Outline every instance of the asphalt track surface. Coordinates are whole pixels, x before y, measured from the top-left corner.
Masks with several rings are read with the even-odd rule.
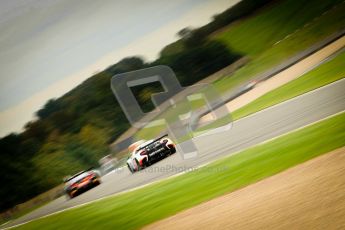
[[[102,180],[103,183],[99,186],[86,192],[75,198],[70,200],[65,197],[61,197],[34,211],[20,218],[9,223],[1,227],[8,227],[23,223],[49,214],[89,202],[113,194],[131,189],[160,180],[181,172],[180,170],[194,168],[219,158],[233,154],[239,151],[268,140],[288,132],[320,120],[345,110],[345,79],[343,79],[323,87],[274,106],[251,115],[234,122],[231,129],[227,131],[207,136],[203,136],[199,137],[194,140],[198,150],[198,156],[184,161],[179,152],[155,164],[143,171],[133,174],[130,173],[127,168],[105,175]]]

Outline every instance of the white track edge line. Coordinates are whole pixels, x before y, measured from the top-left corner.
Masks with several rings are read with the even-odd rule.
[[[173,175],[166,178],[162,178],[161,180],[155,181],[130,189],[126,190],[113,194],[103,197],[87,202],[71,207],[54,212],[25,222],[12,226],[2,229],[9,229],[17,227],[31,222],[37,220],[45,218],[66,211],[80,207],[108,198],[115,197],[124,193],[140,189],[141,188],[157,183],[176,177],[186,173],[190,171],[187,170]],[[230,155],[227,155],[223,157],[213,160],[198,166],[194,169],[198,169],[206,166],[213,163],[213,162],[224,159],[230,156],[235,155],[248,149],[265,144],[266,143],[284,136],[315,124],[319,122],[323,121],[336,116],[340,114],[345,112],[345,110],[336,113],[308,124],[295,129],[280,135],[274,137],[259,143],[253,146],[235,152]]]

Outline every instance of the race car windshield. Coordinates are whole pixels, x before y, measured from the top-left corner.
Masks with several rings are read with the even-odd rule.
[[[144,148],[143,147],[147,146],[153,143],[153,140],[148,140],[150,141],[147,141],[137,147],[134,152],[136,153],[140,150]]]
[[[72,178],[68,180],[69,181],[67,182],[72,184],[84,178],[89,175],[89,172],[83,172],[82,174],[78,175],[77,176]]]

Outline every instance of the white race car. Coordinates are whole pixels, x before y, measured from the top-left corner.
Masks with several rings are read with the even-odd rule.
[[[154,163],[176,152],[176,147],[174,143],[165,135],[156,139],[147,141],[143,140],[131,144],[128,148],[130,155],[127,160],[127,166],[132,173],[133,173],[142,169],[149,166]]]

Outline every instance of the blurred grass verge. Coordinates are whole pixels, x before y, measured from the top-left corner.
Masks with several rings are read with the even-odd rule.
[[[10,209],[5,212],[1,213],[0,218],[0,225],[12,220],[20,217],[32,211],[41,207],[51,201],[63,195],[63,186],[65,185],[59,185],[25,202],[17,205],[11,209]]]
[[[231,75],[214,82],[215,87],[222,93],[229,91],[254,78],[258,75],[278,65],[300,53],[326,38],[330,35],[345,28],[345,4],[342,0],[324,1],[323,0],[311,1],[286,0],[273,4],[269,7],[264,8],[251,16],[241,21],[231,24],[227,27],[211,35],[212,39],[219,40],[233,49],[250,57],[251,61]],[[156,137],[165,130],[165,126],[153,126],[141,129],[134,135],[139,139],[148,139]],[[250,111],[250,108],[234,112],[234,120],[246,115],[246,110]],[[213,127],[217,127],[225,122],[219,120],[213,124]],[[328,81],[324,79],[324,86]],[[255,106],[251,104],[253,111]]]
[[[262,73],[271,68],[279,64],[303,51],[332,34],[345,28],[345,2],[339,0],[333,1],[325,1],[321,0],[313,1],[307,1],[287,0],[279,4],[274,5],[270,8],[244,20],[229,26],[229,27],[213,35],[213,38],[223,42],[235,50],[249,55],[252,59],[248,64],[241,68],[232,75],[216,82],[215,85],[222,93],[228,91],[255,77],[255,75]]]
[[[345,70],[344,66],[345,60],[345,52],[343,51],[331,60],[325,63],[296,79],[286,84],[271,91],[252,102],[237,110],[232,113],[233,119],[238,119],[261,110],[279,103],[300,95],[336,81],[345,77]]]
[[[216,161],[204,167],[185,174],[156,183],[137,190],[107,198],[103,200],[28,223],[17,228],[19,229],[73,229],[77,228],[100,229],[136,229],[211,199],[233,191],[280,172],[288,168],[306,161],[320,155],[341,147],[345,145],[345,112],[282,136],[268,142],[252,147],[237,154]]]
[[[300,77],[273,90],[267,93],[255,100],[233,112],[231,114],[233,120],[237,120],[244,117],[272,106],[288,100],[321,87],[341,79],[345,78],[345,71],[344,67],[345,59],[345,51],[341,51],[340,53],[335,56],[331,59],[312,70],[306,73]],[[227,119],[218,119],[218,120],[199,129],[199,131],[215,128],[226,124]]]

